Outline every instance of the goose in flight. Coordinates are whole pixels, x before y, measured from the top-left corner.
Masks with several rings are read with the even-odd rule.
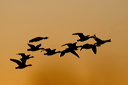
[[[36,46],[32,45],[33,44],[29,44],[27,45],[31,48],[26,50],[31,51],[37,51],[43,49],[45,48],[38,48],[42,45],[40,44]]]
[[[68,49],[63,50],[60,55],[60,57],[64,56],[67,52],[68,54],[69,52],[73,54],[79,58],[79,56],[73,49],[69,48],[66,48]]]
[[[56,49],[52,49],[52,50],[50,48],[44,49],[42,49],[46,51],[47,52],[43,54],[46,55],[53,55],[57,53],[61,53],[61,51],[56,51]]]
[[[86,43],[88,44],[85,44],[81,46],[79,47],[81,47],[80,51],[83,49],[92,49],[92,50],[94,53],[95,55],[97,52],[97,50],[96,45],[90,44]]]
[[[101,46],[101,45],[106,43],[107,42],[111,42],[111,39],[105,40],[101,40],[100,38],[96,37],[95,33],[94,36],[92,36],[96,42],[95,45],[97,46]]]
[[[30,42],[28,43],[35,42],[45,39],[48,39],[48,37],[36,37],[34,38],[28,41]]]
[[[33,66],[30,64],[26,65],[26,60],[28,59],[15,60],[17,59],[9,59],[12,61],[16,63],[17,65],[18,63],[18,66],[14,68],[18,69],[22,69],[29,66]]]
[[[83,33],[74,33],[71,35],[77,35],[81,38],[76,41],[81,41],[82,42],[88,40],[90,38],[92,38],[92,36],[88,35],[85,36]]]
[[[24,53],[19,53],[16,55],[21,55],[22,58],[20,59],[27,59],[34,58],[34,56],[27,55]]]
[[[79,47],[75,45],[78,43],[76,42],[74,43],[68,43],[61,46],[63,46],[67,45],[68,47],[69,48],[73,50],[79,50],[77,48]]]

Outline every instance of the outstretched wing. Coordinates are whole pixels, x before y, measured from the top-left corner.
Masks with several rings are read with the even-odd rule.
[[[92,47],[92,51],[96,54],[97,53],[97,49],[95,45]]]
[[[22,57],[23,58],[31,55],[25,55],[25,53],[19,53],[16,55],[21,55]]]
[[[23,64],[18,60],[14,59],[9,59],[12,61],[18,64],[19,65]]]
[[[31,42],[35,42],[39,41],[43,39],[47,39],[49,37],[37,37],[35,38],[34,38],[30,40],[29,39],[29,44]]]
[[[50,50],[53,52],[54,52],[57,50],[55,49]]]
[[[97,41],[97,43],[100,42],[104,41],[100,39],[101,38],[96,37],[95,33],[94,36],[95,41]]]
[[[36,37],[28,41],[31,42],[35,42],[39,41],[43,39],[43,37]]]
[[[74,33],[71,35],[77,35],[81,38],[85,37],[83,33]]]
[[[45,49],[44,49],[47,53],[51,52],[51,49],[49,48]]]
[[[70,52],[75,55],[79,58],[79,55],[73,50]]]
[[[66,50],[64,50],[60,53],[60,57],[64,56],[66,52],[67,48]]]
[[[36,46],[38,48],[42,45],[40,44]]]
[[[35,48],[35,46],[31,44],[28,44],[29,47],[34,48]]]

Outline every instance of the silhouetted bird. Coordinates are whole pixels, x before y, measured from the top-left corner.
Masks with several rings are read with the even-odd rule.
[[[63,46],[67,45],[70,49],[77,50],[79,50],[77,48],[79,47],[75,45],[78,43],[76,42],[74,43],[68,43],[61,46]]]
[[[32,45],[33,44],[29,44],[27,45],[31,48],[26,50],[31,51],[37,51],[43,49],[45,48],[38,48],[42,45],[40,44],[36,46]]]
[[[29,44],[31,42],[35,42],[39,41],[43,39],[48,39],[48,37],[37,37],[35,38],[34,38],[30,40],[29,39]]]
[[[47,48],[47,49],[42,49],[45,50],[47,53],[44,53],[44,55],[53,55],[57,53],[61,53],[61,51],[56,51],[56,49],[51,50],[50,48]],[[56,52],[55,52],[56,51]]]
[[[60,57],[64,56],[66,54],[64,53],[69,53],[69,52],[75,55],[79,58],[79,55],[72,49],[68,48],[64,50],[63,50],[60,55]]]
[[[14,67],[17,69],[22,69],[29,66],[33,66],[30,64],[26,65],[26,59],[22,59],[21,61],[14,59],[9,59],[12,61],[18,64],[18,67]]]
[[[90,35],[86,35],[86,36],[82,33],[74,33],[71,35],[77,35],[81,38],[76,41],[82,41],[80,42],[84,41],[89,40],[87,39],[92,38]]]
[[[22,56],[21,60],[24,59],[34,58],[34,56],[26,55],[24,54],[26,53],[19,53],[16,55],[21,55]]]
[[[95,34],[94,36],[92,36],[96,42],[95,45],[97,46],[101,46],[101,45],[106,43],[107,42],[111,42],[111,39],[106,40],[102,40],[97,37],[96,36]]]
[[[83,45],[82,44],[80,51],[83,49],[92,49],[92,51],[96,54],[97,53],[97,49],[95,45],[89,44],[88,43]]]

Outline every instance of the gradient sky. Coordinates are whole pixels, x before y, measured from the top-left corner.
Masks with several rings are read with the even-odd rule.
[[[128,0],[0,0],[0,35],[1,41],[0,43],[1,51],[0,68],[1,66],[0,75],[0,85],[128,85],[128,51],[128,38],[127,40],[128,32]],[[112,39],[112,43],[107,43],[102,46],[97,48],[99,52],[95,55],[91,50],[86,50],[78,51],[76,52],[80,55],[80,59],[70,53],[60,58],[58,54],[51,56],[42,55],[45,52],[39,53],[41,52],[27,52],[26,48],[28,48],[27,44],[29,40],[35,37],[40,36],[48,36],[49,39],[34,43],[35,44],[42,43],[43,47],[50,48],[55,48],[58,50],[62,50],[67,47],[61,47],[62,44],[75,42],[79,38],[71,33],[81,32],[87,35],[87,34],[92,35],[96,34],[99,38],[104,39]],[[18,59],[21,57],[16,54],[21,52],[35,56],[35,58],[28,60],[27,64],[31,64],[34,66],[23,69],[14,69],[17,65],[9,60],[11,58]],[[82,45],[88,42],[80,42],[77,44]],[[94,40],[89,40],[88,43],[94,43]]]

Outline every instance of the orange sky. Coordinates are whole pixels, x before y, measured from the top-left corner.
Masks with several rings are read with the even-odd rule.
[[[65,1],[59,0],[1,0],[0,3],[0,32],[1,42],[0,46],[1,50],[0,68],[1,66],[0,75],[0,85],[128,85],[128,68],[127,70],[128,64],[128,54],[127,50],[128,46],[128,41],[126,36],[128,36],[128,23],[127,25],[128,19],[128,0],[63,0]],[[62,50],[66,48],[60,46],[64,44],[76,42],[78,36],[72,35],[72,33],[81,32],[85,34],[93,35],[96,34],[99,38],[104,39],[112,39],[112,43],[107,43],[100,47],[98,47],[98,51],[97,55],[93,54],[91,50],[86,50],[78,51],[76,52],[80,55],[80,59],[73,55],[69,53],[64,56],[61,59],[58,54],[51,56],[47,56],[42,53],[38,52],[27,52],[26,48],[28,48],[27,44],[29,40],[35,37],[40,36],[48,36],[50,39],[39,42],[33,44],[37,44],[42,43],[43,46],[47,48],[55,48],[58,50]],[[10,61],[10,58],[18,59],[21,57],[15,54],[23,52],[35,56],[35,58],[31,59],[26,63],[31,64],[34,66],[23,69],[18,69],[20,70],[15,69],[16,64]],[[87,43],[85,42],[78,42],[79,45]],[[93,43],[95,41],[91,40],[87,42]]]

